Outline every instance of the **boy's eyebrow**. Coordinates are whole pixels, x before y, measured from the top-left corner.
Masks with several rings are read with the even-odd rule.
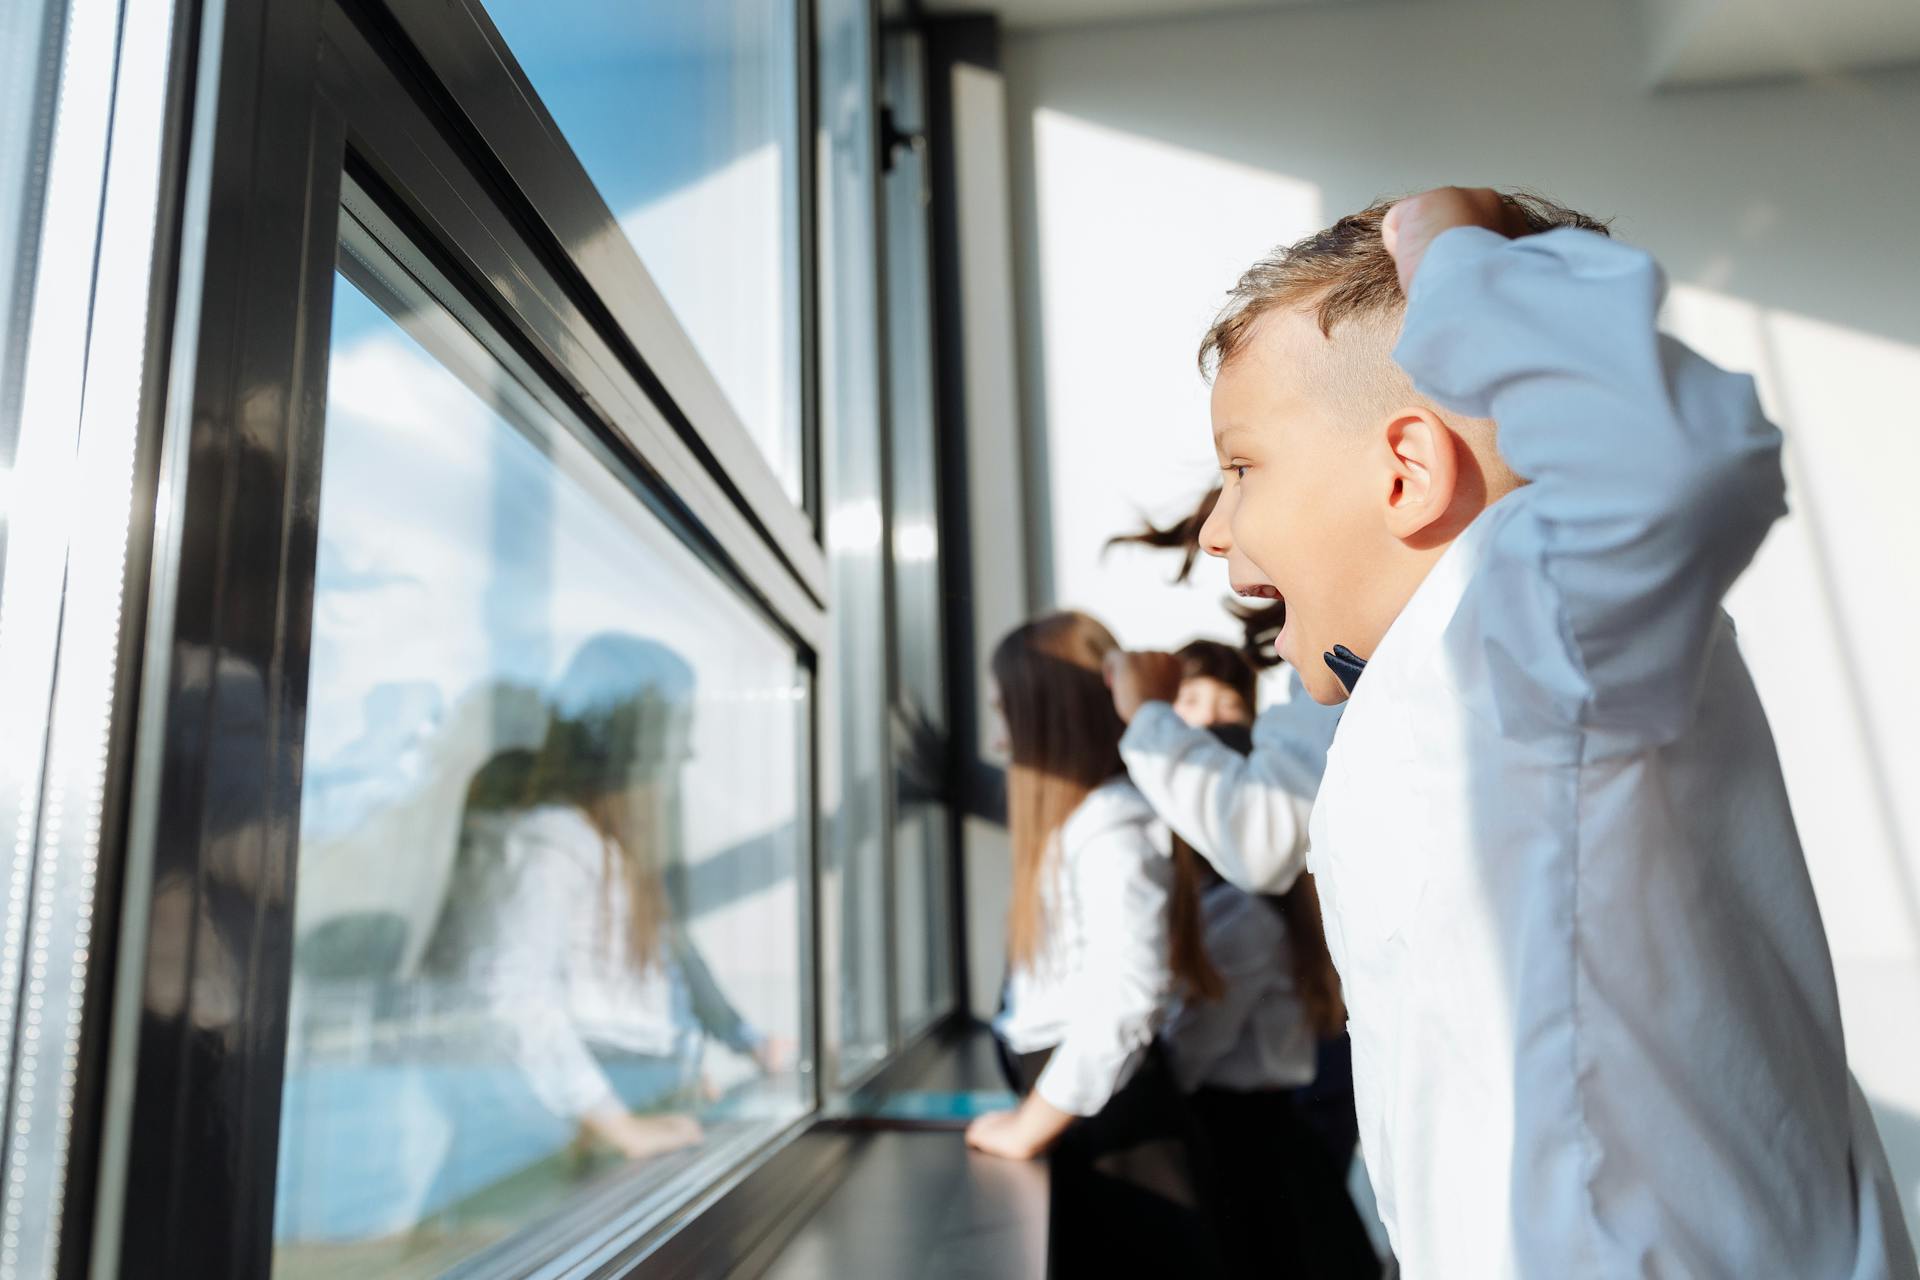
[[[1214,431],[1214,442],[1217,452],[1226,453],[1228,445],[1245,433],[1246,429],[1242,426],[1235,424],[1231,424]]]

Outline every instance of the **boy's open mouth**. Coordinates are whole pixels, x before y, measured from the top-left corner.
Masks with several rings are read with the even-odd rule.
[[[1258,583],[1240,584],[1231,584],[1236,594],[1244,598],[1273,601],[1270,605],[1252,610],[1245,615],[1249,620],[1258,616],[1262,620],[1261,632],[1274,628],[1274,647],[1277,654],[1280,650],[1280,646],[1286,631],[1287,614],[1284,595],[1271,583]]]

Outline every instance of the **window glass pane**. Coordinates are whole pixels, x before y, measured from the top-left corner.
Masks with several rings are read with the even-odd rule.
[[[897,745],[904,755],[895,841],[895,898],[899,1006],[903,1030],[910,1031],[953,1006],[948,809],[917,784],[919,744],[937,741],[946,734],[943,631],[929,263],[924,149],[903,142],[892,151],[885,184],[892,500],[891,542],[900,718],[909,729]],[[922,128],[918,38],[900,33],[886,40],[886,97],[898,132],[910,136]]]
[[[944,805],[904,805],[895,831],[898,1000],[902,1035],[910,1035],[953,1007],[950,913],[950,876],[948,812]]]
[[[796,43],[793,0],[486,0],[489,13],[646,266],[790,494],[799,500],[802,482],[798,364],[798,228]]]
[[[694,1189],[805,1106],[793,1058],[803,996],[800,883],[807,686],[791,646],[677,539],[614,472],[604,451],[562,425],[446,312],[363,244],[337,276],[313,611],[294,955],[276,1213],[275,1276],[431,1275],[604,1186],[622,1210]]]
[[[47,82],[59,74],[58,44],[66,5],[46,0],[17,0],[0,6],[0,585],[5,582],[6,546],[10,512],[9,488],[18,440],[27,337],[49,153],[53,131],[52,110],[55,98]]]
[[[819,10],[820,340],[825,523],[834,613],[823,693],[832,713],[823,717],[822,808],[829,836],[823,888],[823,961],[826,967],[825,1031],[836,1052],[839,1079],[846,1080],[884,1057],[888,1044],[885,860],[891,764],[887,749],[888,687],[884,582],[876,215],[868,16],[862,0],[822,0]]]

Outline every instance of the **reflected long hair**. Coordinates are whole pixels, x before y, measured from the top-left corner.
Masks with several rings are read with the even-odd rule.
[[[1093,790],[1126,772],[1118,746],[1125,727],[1116,712],[1103,673],[1104,658],[1119,646],[1106,627],[1082,612],[1059,612],[1019,627],[999,642],[990,667],[998,686],[1012,751],[1008,782],[1008,813],[1013,855],[1013,880],[1007,924],[1009,958],[1018,967],[1031,967],[1041,955],[1048,925],[1043,889],[1058,831]],[[1199,898],[1200,869],[1190,850],[1174,864],[1174,887],[1169,903],[1169,965],[1177,981],[1195,998],[1214,999],[1225,989],[1205,950]]]
[[[466,796],[469,813],[524,811],[551,804],[575,808],[601,838],[603,881],[623,883],[628,908],[625,921],[614,920],[612,894],[600,896],[600,927],[608,940],[618,938],[624,926],[627,959],[637,973],[661,965],[670,917],[662,869],[678,837],[678,768],[687,756],[691,730],[693,671],[673,650],[645,638],[608,633],[590,639],[573,659],[549,699],[551,718],[538,749],[497,753],[476,775]]]
[[[1144,520],[1141,529],[1111,537],[1105,545],[1109,548],[1120,545],[1135,545],[1182,552],[1180,567],[1172,581],[1180,584],[1190,578],[1201,550],[1200,533],[1222,493],[1216,486],[1204,494],[1189,514],[1163,527]],[[1285,605],[1282,600],[1256,606],[1230,598],[1224,606],[1243,629],[1242,653],[1256,669],[1264,670],[1279,665],[1281,660],[1273,645],[1285,622]]]

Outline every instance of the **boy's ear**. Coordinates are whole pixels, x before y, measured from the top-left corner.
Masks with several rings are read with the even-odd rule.
[[[1422,545],[1438,541],[1454,500],[1459,474],[1458,439],[1436,415],[1423,407],[1410,407],[1395,412],[1389,421],[1385,436],[1390,480],[1385,507],[1385,519],[1389,532],[1398,539]]]

